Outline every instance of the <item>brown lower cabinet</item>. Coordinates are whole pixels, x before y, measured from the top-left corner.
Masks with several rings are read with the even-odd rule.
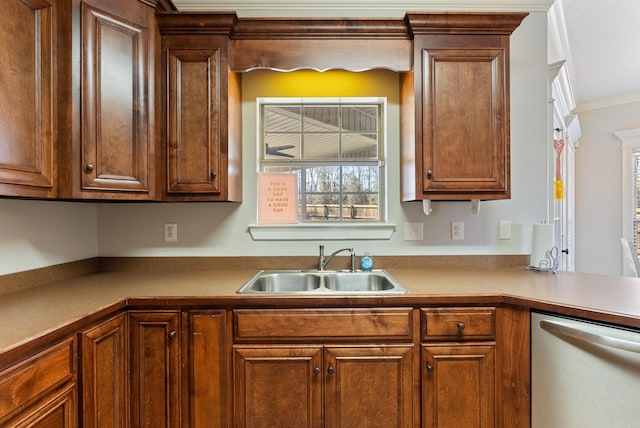
[[[422,381],[422,393],[423,427],[443,428],[468,427],[494,427],[496,422],[495,411],[495,345],[489,344],[454,345],[447,344],[428,345],[422,347],[422,359],[425,369]]]
[[[42,351],[0,372],[0,426],[4,427],[37,428],[74,428],[78,426],[76,369],[76,342],[72,337],[50,346]]]
[[[129,312],[130,332],[130,366],[131,416],[130,427],[135,428],[143,427],[150,428],[172,428],[181,426],[180,415],[180,322],[181,314],[179,310],[140,311],[135,310]]]
[[[128,371],[128,344],[127,313],[121,313],[85,330],[80,335],[80,359],[82,379],[82,427],[87,428],[98,428],[105,427],[122,428],[127,427],[129,408],[127,375]]]
[[[73,427],[234,428],[255,427],[424,427],[505,428],[530,426],[529,309],[509,306],[276,308],[227,308],[169,307],[159,304],[151,308],[120,310],[84,327],[68,338],[25,345],[24,355],[11,361],[0,359],[0,427],[68,428]]]
[[[245,346],[239,345],[234,347],[234,385],[235,427],[382,427],[412,427],[413,365],[413,345],[403,345],[348,345],[308,346],[304,345],[274,346],[265,345]]]
[[[226,427],[229,423],[228,413],[227,409],[230,404],[231,391],[230,374],[230,368],[227,363],[228,359],[227,355],[228,351],[227,342],[230,335],[227,331],[229,311],[219,310],[202,310],[184,311],[183,318],[188,325],[188,337],[183,342],[183,354],[187,363],[183,384],[183,398],[183,411],[182,426],[192,428]]]

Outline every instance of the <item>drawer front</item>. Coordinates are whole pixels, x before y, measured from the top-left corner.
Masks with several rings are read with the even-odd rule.
[[[412,337],[412,308],[356,308],[352,309],[264,309],[258,310],[242,309],[234,311],[234,338],[236,342],[262,342],[266,341],[287,342],[307,340],[328,340],[369,341],[373,339],[396,340],[410,341]]]
[[[15,366],[0,373],[0,421],[5,420],[5,417],[14,413],[25,404],[35,401],[59,386],[73,379],[75,368],[73,356],[75,347],[74,339],[68,339],[22,362]]]
[[[495,336],[495,319],[496,309],[493,307],[483,307],[479,308],[426,308],[421,310],[422,317],[421,327],[422,325],[421,337],[423,340],[436,341],[494,340]]]

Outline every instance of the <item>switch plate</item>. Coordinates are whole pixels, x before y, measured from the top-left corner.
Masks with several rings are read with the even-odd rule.
[[[500,220],[499,223],[499,239],[502,240],[510,240],[511,238],[511,221],[507,220]]]
[[[177,242],[178,238],[177,223],[165,223],[164,226],[164,241],[167,242]]]
[[[464,238],[464,222],[458,221],[460,222],[452,222],[451,225],[451,239],[454,240],[463,240]]]
[[[419,222],[404,222],[404,241],[419,241],[423,240],[423,223]]]

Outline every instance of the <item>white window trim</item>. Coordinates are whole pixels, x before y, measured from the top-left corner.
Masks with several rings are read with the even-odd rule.
[[[621,149],[622,198],[622,225],[621,236],[633,244],[633,206],[634,196],[632,162],[634,149],[640,149],[640,128],[618,131],[613,133],[621,142],[620,151]],[[623,272],[625,272],[625,266],[623,261]]]
[[[297,224],[251,224],[248,228],[253,240],[281,240],[286,241],[309,240],[389,240],[396,228],[396,224],[386,223],[343,223],[339,225],[335,224],[309,223],[301,223]]]
[[[388,216],[388,171],[384,171],[379,197],[385,198],[383,209],[380,222],[360,223],[343,222],[339,223],[307,223],[285,224],[248,224],[248,230],[254,241],[290,241],[313,240],[389,240],[396,228],[396,224],[387,222]],[[262,103],[287,102],[304,102],[308,100],[317,100],[316,97],[265,97],[256,99],[256,113],[257,133],[256,137],[259,144],[262,140],[260,122],[260,107]],[[320,97],[325,102],[377,102],[382,104],[384,120],[388,119],[386,97]],[[388,124],[384,123],[384,130],[383,156],[385,165],[387,164],[387,154]],[[257,151],[256,168],[259,173],[261,167],[261,147]]]

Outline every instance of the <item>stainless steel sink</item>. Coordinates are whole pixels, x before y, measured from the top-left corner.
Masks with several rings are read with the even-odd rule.
[[[330,271],[270,270],[264,270],[259,272],[240,288],[236,293],[241,294],[337,294],[378,294],[407,293],[406,289],[384,270],[374,270],[370,272]]]

